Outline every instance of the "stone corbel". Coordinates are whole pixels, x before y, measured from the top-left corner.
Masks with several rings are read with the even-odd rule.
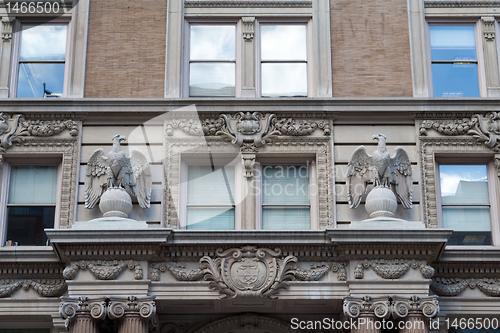
[[[495,28],[494,24],[495,22],[495,18],[493,17],[481,17],[481,20],[483,24],[483,33],[485,40],[489,42],[494,41],[495,37]]]
[[[86,315],[91,317],[96,320],[101,320],[105,319],[107,311],[106,304],[106,298],[104,297],[99,298],[77,297],[61,297],[61,301],[59,309],[59,313],[61,317],[65,320],[65,325],[67,329],[78,315]]]
[[[401,319],[406,317],[409,315],[416,315],[423,316],[427,318],[434,318],[438,314],[439,308],[439,304],[436,296],[427,297],[421,298],[414,295],[410,297],[405,297],[395,296],[392,298],[391,309],[392,314],[395,319]]]
[[[369,296],[365,296],[361,298],[355,297],[348,297],[344,299],[343,306],[343,313],[346,317],[351,318],[357,318],[363,315],[373,315],[376,317],[386,319],[391,315],[390,308],[391,303],[389,297],[383,297],[373,298]]]
[[[250,179],[252,179],[254,175],[255,164],[256,154],[254,153],[242,153],[242,159],[245,173],[244,174],[245,178]]]
[[[243,39],[246,41],[251,41],[254,37],[254,35],[255,17],[242,17],[242,29]]]

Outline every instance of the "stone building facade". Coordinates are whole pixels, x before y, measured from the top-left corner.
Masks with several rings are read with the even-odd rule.
[[[440,332],[498,328],[500,308],[500,182],[500,78],[497,35],[500,3],[495,1],[417,0],[402,1],[286,0],[179,0],[117,1],[41,1],[56,12],[30,13],[30,2],[1,2],[0,120],[0,333],[121,332],[201,333],[258,332]],[[399,200],[393,217],[369,215],[365,193],[358,208],[352,208],[354,170],[353,155],[362,144],[370,156],[385,147],[391,157],[405,150],[409,167],[399,178],[409,181],[410,205],[406,210]],[[139,150],[150,165],[144,175],[150,182],[150,196],[137,192],[128,217],[104,217],[97,204],[89,209],[89,198],[110,183],[109,169],[95,163],[99,148],[104,156],[121,145],[115,134],[126,136],[120,147],[129,157]],[[90,179],[104,180],[95,189],[89,190]],[[382,146],[372,139],[382,133],[386,141]],[[206,80],[219,75],[225,86]],[[146,209],[138,203],[146,195]],[[368,194],[375,186],[369,178]]]

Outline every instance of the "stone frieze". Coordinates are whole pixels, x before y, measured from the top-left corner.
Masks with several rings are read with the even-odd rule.
[[[423,278],[430,279],[434,274],[434,269],[430,266],[423,263],[419,263],[414,260],[397,259],[391,260],[377,259],[379,260],[366,260],[360,263],[355,267],[354,274],[356,279],[363,279],[365,269],[371,268],[376,274],[384,279],[399,279],[411,268],[419,270]]]
[[[87,269],[99,280],[114,280],[126,269],[134,270],[134,280],[143,280],[143,270],[141,266],[138,262],[132,260],[128,261],[118,261],[80,261],[72,264],[66,267],[63,272],[64,279],[73,280],[79,271]]]

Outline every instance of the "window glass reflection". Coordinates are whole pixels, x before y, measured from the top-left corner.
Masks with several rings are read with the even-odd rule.
[[[39,25],[37,26],[23,26],[21,37],[21,43],[20,60],[65,60],[66,46],[67,25]]]
[[[205,25],[191,25],[190,52],[190,60],[235,60],[235,26]]]
[[[235,63],[190,63],[190,77],[189,96],[224,96],[233,97],[235,94]]]
[[[431,54],[433,60],[476,60],[476,50],[474,30],[474,25],[431,25],[430,28]]]
[[[62,96],[64,83],[64,73],[65,63],[19,63],[19,75],[18,82],[17,97],[25,98],[58,97]]]
[[[261,30],[261,38],[262,60],[306,60],[306,25],[262,25]]]
[[[262,63],[262,97],[307,97],[307,63]]]

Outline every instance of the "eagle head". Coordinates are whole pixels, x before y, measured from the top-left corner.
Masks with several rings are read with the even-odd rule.
[[[376,134],[378,135],[373,135],[373,140],[375,140],[379,141],[381,138],[386,139],[386,136],[382,134]]]
[[[118,142],[118,143],[122,141],[125,141],[126,139],[126,137],[118,134],[114,136],[112,140],[114,141],[117,140]]]

